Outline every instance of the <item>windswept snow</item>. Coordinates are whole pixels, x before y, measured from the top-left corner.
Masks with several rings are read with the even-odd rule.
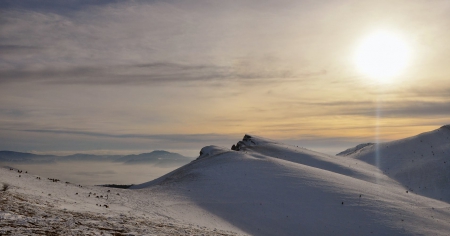
[[[352,148],[350,148],[344,151],[337,154],[337,156],[347,156],[355,153],[366,147],[371,146],[375,145],[373,144],[375,143],[362,143],[364,144],[360,144]]]
[[[396,141],[382,143],[378,145],[378,153],[376,145],[367,146],[354,153],[347,156],[347,157],[366,162],[378,168],[387,176],[397,181],[410,191],[425,196],[450,203],[450,126],[448,125],[433,131],[420,134],[416,136]]]
[[[378,145],[382,155],[378,160],[374,160],[375,145],[364,145],[351,149],[342,156],[332,156],[250,135],[246,136],[231,149],[214,146],[204,147],[196,160],[157,179],[123,190],[54,182],[27,174],[21,176],[14,170],[0,169],[1,182],[6,182],[13,187],[0,195],[0,201],[5,203],[0,213],[2,229],[25,234],[35,229],[44,230],[60,229],[69,234],[96,234],[177,235],[181,234],[230,235],[242,234],[259,235],[447,235],[450,230],[450,205],[446,199],[449,188],[447,162],[449,158],[449,146],[450,128],[443,128],[407,139]],[[432,189],[424,192],[417,191],[418,186]]]
[[[344,157],[334,157],[300,148],[288,146],[261,138],[251,137],[238,142],[239,151],[232,151],[225,148],[210,146],[203,148],[199,159],[158,179],[133,187],[149,194],[156,192],[170,192],[172,196],[185,197],[189,203],[216,215],[223,221],[229,222],[245,232],[254,235],[370,235],[392,235],[431,234],[446,235],[450,230],[450,205],[444,202],[414,194],[384,174],[375,167],[362,161]],[[206,217],[198,216],[190,219],[191,222],[204,221]]]
[[[177,200],[171,198],[163,193],[148,195],[142,195],[137,191],[72,184],[61,181],[55,182],[46,178],[23,173],[0,167],[0,188],[4,182],[10,186],[8,190],[0,192],[0,235],[238,235],[234,232],[221,230],[207,225],[195,225],[183,222],[171,205],[178,204]]]

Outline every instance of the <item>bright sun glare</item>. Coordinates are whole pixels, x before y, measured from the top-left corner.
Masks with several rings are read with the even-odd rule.
[[[410,57],[410,51],[405,41],[400,37],[393,33],[385,31],[379,31],[374,33],[373,33],[363,39],[356,51],[355,62],[359,70],[363,73],[377,81],[383,83],[391,82],[393,78],[401,73],[407,65]]]

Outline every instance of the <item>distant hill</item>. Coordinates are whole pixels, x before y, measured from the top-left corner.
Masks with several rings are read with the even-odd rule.
[[[118,158],[114,161],[121,162],[125,164],[153,164],[159,166],[168,166],[176,164],[183,165],[188,163],[193,160],[188,157],[183,156],[177,153],[173,153],[161,150],[156,150],[149,153],[145,153],[137,155],[129,155]]]
[[[149,153],[145,153],[136,155],[104,155],[82,154],[76,154],[64,156],[48,155],[42,155],[10,151],[0,151],[0,162],[11,163],[31,163],[35,164],[42,163],[69,162],[87,161],[116,162],[127,164],[151,164],[163,167],[177,165],[181,166],[190,162],[193,158],[186,157],[179,154],[160,150]]]
[[[10,151],[0,151],[0,162],[26,162],[31,163],[29,162],[36,163],[46,163],[55,162],[55,160],[59,157],[52,155],[38,155],[30,153],[26,153]]]
[[[59,161],[110,161],[115,160],[122,157],[121,155],[102,155],[84,154],[74,154],[72,155],[64,156],[59,159]]]

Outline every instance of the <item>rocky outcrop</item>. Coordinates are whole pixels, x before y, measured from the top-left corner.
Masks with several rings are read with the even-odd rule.
[[[246,146],[247,141],[248,142],[250,142],[254,144],[256,143],[252,141],[252,136],[245,134],[241,142],[240,140],[237,144],[233,144],[231,148],[231,150],[238,151],[239,151],[243,148],[242,147]]]

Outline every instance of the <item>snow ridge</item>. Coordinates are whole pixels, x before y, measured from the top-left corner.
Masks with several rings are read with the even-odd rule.
[[[450,131],[450,125],[445,125],[440,128],[442,129],[446,129]]]
[[[363,148],[359,152],[355,152],[345,155],[348,157],[363,161],[376,167],[381,170],[384,174],[401,184],[410,191],[425,196],[450,203],[450,125],[445,125],[438,129],[411,137],[395,141],[380,143],[378,149],[378,154],[374,148]]]
[[[48,203],[53,205],[45,208],[57,216],[48,221],[39,216],[39,228],[45,228],[45,223],[57,227],[63,224],[72,231],[67,233],[99,234],[103,233],[177,235],[202,233],[209,235],[232,235],[236,234],[265,235],[315,235],[447,235],[450,230],[450,205],[448,200],[450,195],[450,165],[446,164],[450,156],[450,133],[447,126],[440,129],[405,139],[379,144],[380,153],[375,156],[373,145],[367,145],[346,156],[332,156],[246,134],[242,140],[233,145],[232,149],[215,146],[203,147],[197,159],[157,179],[135,186],[131,189],[109,189],[92,186],[80,186],[42,180],[28,174],[22,174],[0,168],[0,178],[14,187],[7,192],[39,205],[17,207],[22,203],[13,202],[18,198],[0,192],[0,199],[8,208],[0,211],[1,222],[9,230],[21,229],[21,231],[10,231],[18,234],[32,234],[30,230],[36,222],[34,217],[31,221],[23,215],[41,211],[33,208]],[[98,198],[91,197],[91,192],[104,197]],[[128,223],[124,223],[122,215],[126,215]],[[158,232],[159,223],[165,227]],[[115,223],[107,226],[106,221]],[[80,213],[83,218],[74,217]],[[72,216],[64,213],[71,211]],[[123,224],[123,228],[114,227]]]
[[[448,222],[450,215],[445,209],[450,208],[448,203],[417,195],[375,166],[351,156],[332,156],[276,142],[246,134],[243,139],[232,146],[231,150],[223,147],[209,146],[202,148],[199,157],[190,163],[158,179],[132,187],[149,194],[157,192],[167,192],[185,201],[184,206],[193,205],[212,214],[251,235],[294,235],[300,233],[307,235],[367,235],[371,234],[386,235],[434,234],[445,235],[450,229]],[[214,222],[209,219],[197,214],[189,219],[194,222]],[[188,208],[191,213],[197,212],[198,208]],[[364,152],[373,148],[363,148]]]
[[[374,143],[362,143],[364,144],[360,144],[352,148],[346,149],[346,150],[341,152],[335,155],[340,156],[346,156],[356,153],[356,152],[361,150],[362,149],[367,147],[370,146],[374,145]]]

